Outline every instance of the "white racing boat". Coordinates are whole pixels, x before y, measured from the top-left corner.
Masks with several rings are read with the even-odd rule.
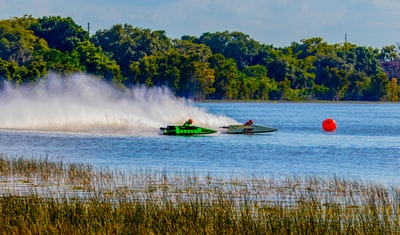
[[[224,126],[220,127],[223,128],[227,129],[226,133],[231,134],[251,134],[258,133],[273,132],[278,130],[278,129],[270,127],[258,125],[246,125],[240,124],[242,125],[234,125]]]
[[[254,125],[252,120],[250,120],[245,123],[246,124],[231,125],[219,127],[222,128],[227,129],[226,133],[231,134],[251,134],[258,133],[273,132],[278,130],[279,129],[260,125]]]

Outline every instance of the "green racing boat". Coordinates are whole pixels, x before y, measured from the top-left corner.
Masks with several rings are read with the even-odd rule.
[[[161,127],[160,129],[164,135],[199,135],[216,133],[218,131],[202,127],[194,126],[168,126],[166,127]]]
[[[192,119],[188,119],[182,126],[176,126],[170,125],[166,127],[161,127],[160,129],[164,135],[199,135],[216,133],[218,131],[202,127],[195,126],[191,126],[192,122],[193,122]]]

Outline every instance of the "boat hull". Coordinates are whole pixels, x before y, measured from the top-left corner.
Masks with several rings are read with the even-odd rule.
[[[193,135],[200,135],[216,133],[218,131],[210,129],[196,126],[186,126],[188,127],[180,126],[168,126],[166,127],[161,127],[160,129],[164,135],[184,135],[188,136]]]
[[[278,130],[278,129],[270,127],[258,125],[228,125],[230,126],[222,127],[227,129],[226,133],[231,134],[251,134],[260,133],[273,132]]]

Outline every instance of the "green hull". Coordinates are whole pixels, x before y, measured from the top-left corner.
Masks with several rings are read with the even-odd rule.
[[[210,129],[201,127],[193,126],[186,126],[188,127],[180,126],[168,126],[165,128],[166,127],[161,127],[160,129],[163,133],[165,135],[199,135],[216,133],[218,131]]]

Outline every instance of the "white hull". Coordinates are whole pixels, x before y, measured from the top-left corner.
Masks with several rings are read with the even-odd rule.
[[[228,134],[248,134],[261,133],[277,131],[277,130],[278,129],[269,127],[257,125],[228,125],[230,126],[225,126],[222,128],[226,128]]]

